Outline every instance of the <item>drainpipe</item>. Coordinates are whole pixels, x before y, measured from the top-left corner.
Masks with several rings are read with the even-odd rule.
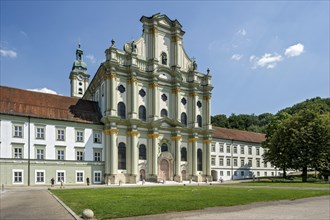
[[[28,116],[28,186],[30,186],[30,116]]]

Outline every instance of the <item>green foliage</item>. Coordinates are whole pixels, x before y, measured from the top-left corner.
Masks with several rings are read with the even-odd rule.
[[[329,121],[330,104],[329,99],[316,98],[294,105],[293,107],[284,109],[276,114],[272,122],[266,127],[266,141],[261,145],[269,150],[264,155],[264,160],[272,163],[276,166],[282,168],[285,172],[288,168],[302,170],[302,180],[307,182],[307,168],[314,168],[323,173],[325,177],[330,173],[330,119]]]
[[[247,204],[255,202],[262,202],[289,199],[295,199],[325,195],[329,195],[330,191],[326,190],[310,190],[288,189],[252,188],[243,188],[216,186],[170,186],[166,187],[148,187],[100,188],[51,190],[58,197],[77,214],[79,215],[87,208],[93,209],[96,219],[105,219],[145,215],[163,213],[177,211],[181,211],[201,209],[209,207],[222,206],[229,206]]]

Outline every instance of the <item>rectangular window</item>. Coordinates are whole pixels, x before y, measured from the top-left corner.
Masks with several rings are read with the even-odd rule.
[[[36,127],[36,139],[44,139],[45,136],[44,131],[45,131],[43,127]]]
[[[233,160],[233,164],[234,166],[238,166],[238,163],[237,158],[234,158]]]
[[[23,157],[23,148],[19,147],[15,147],[14,150],[14,158],[18,159],[22,159]]]
[[[23,170],[13,170],[13,184],[22,184],[23,182]]]
[[[226,153],[230,153],[230,145],[227,145],[226,148]]]
[[[63,129],[57,129],[57,141],[64,141],[65,139],[65,130]]]
[[[35,182],[40,184],[41,183],[45,183],[45,172],[43,171],[36,170],[35,175]]]
[[[227,158],[226,163],[227,166],[230,166],[231,162],[230,164],[230,160],[231,159]]]
[[[84,172],[82,171],[76,171],[76,182],[79,183],[83,183],[84,181]]]
[[[13,137],[20,138],[24,137],[23,136],[23,126],[21,125],[14,125]]]
[[[258,170],[257,172],[257,176],[259,177],[260,176],[260,172]]]
[[[224,148],[223,144],[220,144],[219,152],[223,153],[224,152]]]
[[[76,151],[76,160],[81,161],[85,160],[84,159],[84,152],[80,150]]]
[[[224,164],[224,160],[221,156],[219,159],[219,166],[223,166]]]
[[[76,131],[76,142],[83,142],[83,137],[84,139],[83,135],[83,131]]]
[[[264,162],[264,168],[267,168],[267,162]]]
[[[101,143],[102,137],[100,132],[95,132],[94,135],[94,143]]]
[[[248,162],[248,166],[251,167],[252,167],[252,159],[249,159]]]
[[[101,152],[99,151],[94,151],[94,161],[101,161],[102,156],[101,158]]]
[[[211,150],[213,152],[217,151],[216,150],[215,145],[212,145]]]
[[[101,183],[101,178],[102,174],[101,176],[101,171],[94,171],[94,183]]]
[[[260,167],[260,160],[256,160],[256,166],[259,167]]]
[[[212,157],[211,160],[211,165],[215,166],[216,165],[215,161],[215,157]]]
[[[241,165],[240,165],[242,168],[245,164],[245,160],[243,159],[241,159]]]
[[[44,149],[36,149],[36,159],[43,160],[44,158]]]
[[[237,146],[234,146],[233,150],[235,155],[236,153],[237,155]]]
[[[223,171],[220,171],[220,176],[223,176]]]
[[[234,171],[234,176],[237,176],[237,171]]]
[[[241,177],[244,177],[245,176],[244,171],[241,171]]]
[[[227,171],[227,176],[230,176],[230,171]]]
[[[274,172],[271,172],[271,176],[274,176]]]
[[[244,146],[241,146],[240,150],[241,152],[239,153],[244,154],[245,154]]]
[[[57,177],[56,181],[57,179],[57,183],[60,183],[62,179],[63,182],[65,182],[65,171],[58,171],[57,172],[56,171],[57,175],[56,179]]]
[[[248,147],[248,154],[251,155],[252,155],[252,147]]]
[[[264,176],[267,176],[267,172],[264,172]]]
[[[260,155],[260,149],[258,148],[256,148],[256,155]]]
[[[65,150],[61,149],[59,150],[57,150],[57,159],[60,160],[65,160]]]

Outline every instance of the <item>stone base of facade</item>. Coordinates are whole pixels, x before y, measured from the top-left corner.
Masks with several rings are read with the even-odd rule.
[[[136,184],[139,180],[139,176],[138,175],[134,175],[133,174],[129,175],[126,175],[126,183]]]
[[[148,175],[146,179],[146,181],[151,182],[158,182],[158,176],[156,175]]]
[[[178,182],[182,182],[182,178],[181,175],[175,175],[174,177],[174,181]]]

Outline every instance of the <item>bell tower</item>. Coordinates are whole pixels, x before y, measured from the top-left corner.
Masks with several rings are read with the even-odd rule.
[[[83,51],[80,46],[80,44],[79,44],[77,49],[76,50],[76,59],[73,64],[72,69],[69,76],[71,87],[71,97],[77,97],[81,98],[84,94],[87,89],[90,75],[87,72],[87,66],[83,61]]]

